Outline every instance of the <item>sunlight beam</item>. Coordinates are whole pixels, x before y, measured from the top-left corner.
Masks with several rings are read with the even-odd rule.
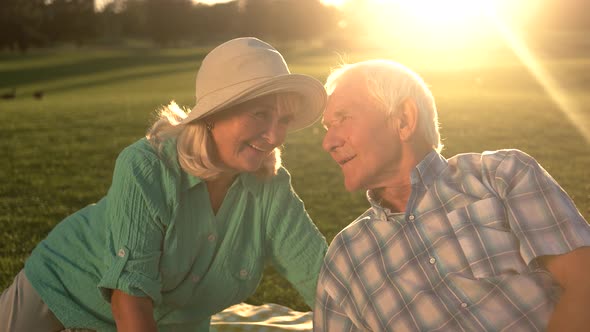
[[[503,23],[497,16],[490,15],[492,22],[504,40],[527,69],[534,77],[546,92],[562,113],[564,113],[571,123],[584,138],[589,145],[590,143],[590,130],[584,126],[585,120],[581,115],[581,111],[578,104],[574,102],[552,77],[550,73],[540,64],[525,43],[514,34],[507,25]]]

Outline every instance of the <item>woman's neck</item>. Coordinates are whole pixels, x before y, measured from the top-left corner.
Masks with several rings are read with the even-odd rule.
[[[223,202],[228,190],[234,181],[238,174],[222,174],[222,175],[213,179],[205,181],[209,195],[211,206],[214,213],[216,215]]]

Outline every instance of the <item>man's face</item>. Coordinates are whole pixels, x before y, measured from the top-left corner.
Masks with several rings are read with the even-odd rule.
[[[351,191],[384,187],[386,182],[393,176],[398,168],[400,156],[400,139],[393,119],[383,110],[383,106],[369,94],[363,77],[359,75],[351,75],[340,82],[329,98],[326,110],[322,121],[327,131],[323,141],[322,146],[340,166],[343,172],[346,190]]]

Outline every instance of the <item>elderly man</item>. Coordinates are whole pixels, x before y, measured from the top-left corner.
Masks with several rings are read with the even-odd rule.
[[[518,150],[508,150],[462,154],[446,159],[439,154],[441,147],[436,108],[432,94],[418,75],[400,64],[383,60],[373,60],[344,66],[332,73],[325,84],[330,98],[322,121],[327,130],[322,146],[342,168],[347,191],[366,190],[370,208],[335,237],[325,258],[319,279],[314,316],[314,331],[537,331],[541,330],[580,331],[590,329],[590,247],[590,228],[566,193],[532,157]]]

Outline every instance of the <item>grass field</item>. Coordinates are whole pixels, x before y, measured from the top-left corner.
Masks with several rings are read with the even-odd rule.
[[[189,107],[193,105],[194,76],[206,49],[193,48],[160,50],[151,48],[93,49],[35,50],[27,55],[0,54],[0,93],[17,87],[17,95],[15,100],[0,100],[0,268],[0,289],[6,287],[21,268],[29,253],[63,217],[102,197],[108,189],[115,159],[122,148],[141,137],[153,119],[155,109],[173,99]],[[445,147],[442,154],[448,157],[458,153],[508,148],[522,149],[536,158],[569,193],[586,219],[590,218],[590,144],[570,122],[528,70],[508,48],[497,45],[468,51],[424,52],[420,49],[404,49],[400,47],[336,53],[332,50],[284,48],[284,53],[292,71],[309,74],[323,81],[331,68],[343,58],[349,62],[378,57],[395,59],[408,65],[423,75],[437,99]],[[313,219],[329,241],[341,229],[367,208],[363,193],[348,193],[344,191],[339,170],[320,146],[324,130],[317,125],[289,136],[284,151],[285,164],[293,175],[293,184]],[[555,47],[535,49],[541,64],[559,83],[578,110],[578,127],[590,130],[590,54],[588,45],[581,45],[566,52]],[[292,288],[269,267],[256,294],[248,300],[252,303],[275,302],[306,311],[305,305]],[[34,100],[32,93],[42,89],[45,95],[42,100]]]

